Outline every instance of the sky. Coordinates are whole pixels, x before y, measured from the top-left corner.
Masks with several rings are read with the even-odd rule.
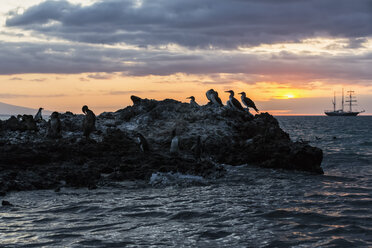
[[[187,101],[186,97],[193,95],[200,104],[206,104],[205,92],[212,88],[218,91],[223,102],[227,102],[229,94],[223,91],[232,89],[237,93],[243,91],[255,102],[259,109],[277,115],[321,115],[325,109],[332,109],[332,99],[335,91],[339,106],[342,89],[355,91],[358,101],[358,110],[366,109],[366,114],[372,114],[372,0],[166,0],[71,0],[51,1],[29,0],[0,0],[0,102],[33,108],[43,107],[48,110],[81,112],[81,107],[86,104],[95,112],[113,111],[131,105],[130,95],[156,99],[172,98],[181,101]]]

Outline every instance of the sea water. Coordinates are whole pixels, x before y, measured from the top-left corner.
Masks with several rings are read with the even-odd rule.
[[[225,165],[228,172],[224,178],[213,180],[178,174],[154,174],[151,182],[125,182],[99,188],[95,190],[62,188],[59,193],[49,190],[10,193],[4,198],[16,206],[10,207],[0,207],[0,247],[191,247],[367,247],[372,245],[372,117],[332,117],[278,117],[281,127],[288,132],[293,140],[300,140],[323,149],[324,157],[322,165],[325,175],[313,175],[306,173],[264,169],[249,165],[234,167]]]

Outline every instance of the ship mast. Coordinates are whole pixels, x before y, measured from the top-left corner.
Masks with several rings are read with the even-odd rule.
[[[334,101],[333,99],[332,103],[334,107],[334,113],[336,110],[336,100],[335,91],[334,94]]]
[[[350,104],[349,105],[350,112],[352,112],[352,108],[353,102],[357,102],[357,100],[353,100],[353,97],[354,91],[347,91],[349,98],[350,99],[345,101]]]
[[[344,110],[344,89],[342,89],[342,113]]]

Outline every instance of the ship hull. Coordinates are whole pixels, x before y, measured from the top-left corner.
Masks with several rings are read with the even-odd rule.
[[[324,113],[328,116],[356,116],[361,112],[326,112]]]

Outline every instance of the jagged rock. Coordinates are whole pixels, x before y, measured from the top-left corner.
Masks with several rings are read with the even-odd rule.
[[[223,167],[215,166],[215,163],[238,165],[248,163],[263,167],[303,171],[322,174],[321,163],[323,154],[321,150],[304,143],[295,143],[290,140],[289,135],[280,128],[276,119],[267,113],[262,113],[253,117],[247,112],[233,110],[225,107],[217,108],[209,104],[204,106],[196,107],[170,99],[159,101],[131,96],[134,105],[112,113],[106,112],[98,116],[96,124],[97,131],[93,132],[90,139],[83,139],[82,129],[83,115],[76,115],[70,112],[60,115],[62,133],[60,139],[56,140],[47,138],[48,124],[44,123],[37,123],[38,132],[30,131],[36,129],[28,118],[23,116],[20,122],[15,116],[2,123],[0,142],[0,191],[5,192],[13,190],[42,189],[55,189],[61,187],[61,181],[65,182],[64,187],[87,187],[92,189],[105,180],[149,180],[152,174],[158,172],[169,172],[189,174],[206,177],[218,177],[224,174]],[[170,156],[171,133],[176,127],[180,151],[177,157]],[[151,151],[147,153],[142,152],[137,141],[138,133],[143,135],[151,147]],[[197,142],[200,135],[199,154],[195,157],[195,146]],[[102,178],[102,174],[108,175]]]
[[[17,131],[36,131],[38,130],[37,125],[32,115],[22,115],[24,116],[19,115],[17,119],[15,116],[11,116],[8,120],[6,120],[2,126],[3,131],[4,130]]]
[[[38,129],[36,123],[36,122],[33,117],[32,115],[23,115],[21,123],[22,124],[24,125],[24,130],[26,130],[37,131]]]
[[[19,120],[14,116],[11,116],[9,119],[4,122],[4,126],[3,124],[5,130],[7,129],[12,131],[16,131],[19,130],[21,125]]]

